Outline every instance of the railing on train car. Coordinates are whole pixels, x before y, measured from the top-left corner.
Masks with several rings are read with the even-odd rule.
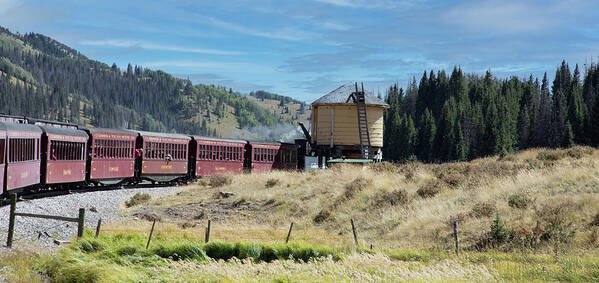
[[[19,123],[23,124],[26,123],[27,123],[27,121],[26,117],[22,116],[16,116],[12,115],[0,114],[0,122]]]

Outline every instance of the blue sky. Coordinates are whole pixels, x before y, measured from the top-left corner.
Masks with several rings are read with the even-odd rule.
[[[36,32],[50,36],[78,50],[89,57],[109,64],[114,62],[122,68],[129,63],[162,70],[193,81],[223,85],[245,93],[253,90],[264,89],[310,102],[343,83],[363,80],[367,89],[383,92],[391,83],[398,82],[403,86],[415,75],[418,80],[425,69],[450,69],[456,64],[468,72],[482,73],[489,68],[497,77],[539,75],[546,71],[551,75],[562,59],[583,65],[599,55],[599,1],[570,0],[556,1],[439,1],[417,0],[394,1],[388,0],[222,1],[60,1],[0,0],[0,24],[15,32]]]

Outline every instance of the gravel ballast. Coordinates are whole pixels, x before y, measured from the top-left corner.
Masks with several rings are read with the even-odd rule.
[[[77,193],[40,199],[19,201],[17,205],[17,212],[71,217],[78,217],[79,208],[85,208],[85,228],[96,228],[98,219],[102,218],[102,223],[109,223],[124,220],[119,212],[124,203],[137,193],[149,193],[153,198],[173,194],[181,188],[177,187],[159,187],[153,188],[126,189]],[[25,217],[17,217],[13,247],[22,244],[38,246],[42,248],[57,248],[55,241],[68,241],[77,234],[77,223],[73,223],[53,220]],[[0,207],[0,246],[4,247],[6,244],[10,206]]]

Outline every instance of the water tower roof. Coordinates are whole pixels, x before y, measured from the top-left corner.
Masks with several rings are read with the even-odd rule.
[[[356,91],[355,85],[351,84],[345,84],[332,91],[313,102],[312,105],[342,104],[355,105],[353,99],[349,96]],[[371,93],[365,90],[365,103],[368,105],[375,105],[387,108],[389,107],[389,105]]]

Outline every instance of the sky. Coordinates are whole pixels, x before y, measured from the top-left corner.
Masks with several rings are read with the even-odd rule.
[[[497,77],[541,75],[547,71],[550,77],[562,60],[581,66],[599,61],[599,1],[590,0],[534,1],[520,0],[489,1],[481,0],[454,1],[412,0],[304,0],[288,1],[264,0],[178,1],[76,0],[68,1],[0,0],[0,25],[21,33],[35,32],[49,36],[75,49],[92,59],[125,68],[129,63],[153,69],[159,69],[194,82],[223,85],[244,93],[256,90],[266,90],[310,102],[345,83],[364,82],[366,90],[383,93],[393,82],[405,86],[414,76],[418,81],[425,70],[451,69],[459,65],[465,72],[482,74],[489,69]]]

